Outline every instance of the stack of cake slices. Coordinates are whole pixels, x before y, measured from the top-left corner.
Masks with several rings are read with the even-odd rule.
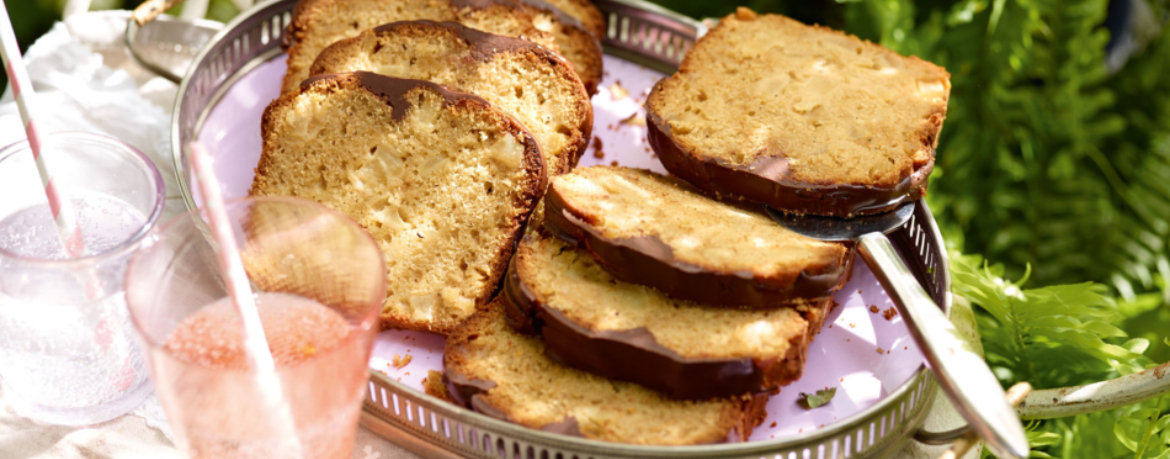
[[[388,291],[381,315],[384,326],[446,334],[493,298],[518,239],[545,192],[548,177],[567,173],[577,162],[590,137],[593,122],[589,91],[601,76],[600,11],[582,0],[556,0],[567,12],[538,0],[303,0],[298,3],[286,34],[289,60],[281,95],[265,112],[262,128],[263,150],[251,191],[252,195],[284,195],[310,199],[351,216],[373,235],[385,254]]]
[[[788,231],[757,210],[724,203],[706,196],[681,181],[643,170],[596,166],[552,178],[546,195],[543,225],[527,230],[511,263],[500,298],[450,335],[444,362],[452,394],[477,411],[527,426],[616,442],[690,444],[746,437],[761,418],[769,393],[801,376],[808,346],[830,310],[833,292],[843,286],[851,270],[853,252],[845,245],[818,241]]]

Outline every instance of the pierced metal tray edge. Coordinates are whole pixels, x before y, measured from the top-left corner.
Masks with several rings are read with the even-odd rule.
[[[582,459],[596,457],[758,457],[765,455],[783,459],[865,456],[884,456],[904,444],[925,419],[925,408],[936,393],[936,384],[924,366],[906,383],[872,407],[820,430],[789,438],[747,443],[678,447],[625,445],[550,434],[503,422],[439,400],[371,371],[370,390],[364,404],[363,424],[389,437],[397,437],[391,430],[418,439],[403,446],[427,457],[460,457],[449,455],[459,453],[487,457],[526,457],[545,459]],[[210,111],[239,77],[281,52],[278,45],[295,0],[271,0],[234,19],[211,39],[195,60],[179,88],[172,123],[173,157],[184,201],[189,208],[195,208],[187,181],[182,145],[186,142],[184,129],[193,136],[200,131]],[[642,0],[596,0],[607,20],[606,53],[671,74],[694,41],[699,22]],[[947,312],[951,303],[945,247],[929,209],[923,202],[907,230],[897,232],[896,244],[911,268]],[[465,431],[460,424],[451,432],[451,420],[469,425]]]

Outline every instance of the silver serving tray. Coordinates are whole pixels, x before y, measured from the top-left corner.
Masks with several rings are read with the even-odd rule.
[[[811,459],[889,456],[898,452],[920,428],[938,386],[924,366],[907,381],[869,409],[815,431],[777,440],[681,447],[625,445],[547,433],[500,421],[440,400],[410,388],[375,371],[371,371],[368,396],[364,403],[363,426],[426,458],[460,457],[538,459],[665,458],[738,458]],[[297,0],[273,0],[242,13],[218,32],[196,56],[181,82],[172,121],[172,150],[178,179],[187,207],[194,208],[182,146],[197,138],[210,111],[241,76],[281,53],[280,42]],[[607,54],[667,73],[673,73],[703,27],[695,20],[641,0],[594,0],[608,22],[603,43]],[[922,201],[908,224],[889,236],[917,279],[945,311],[951,310],[950,279],[943,241],[928,206]]]

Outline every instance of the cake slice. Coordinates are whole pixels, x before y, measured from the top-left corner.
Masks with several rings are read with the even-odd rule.
[[[573,16],[542,0],[518,0],[533,17],[535,26],[540,30],[552,34],[558,51],[573,65],[589,94],[595,94],[603,73],[603,52],[599,39],[580,21]]]
[[[365,72],[316,76],[294,92],[283,95],[268,106],[262,119],[262,152],[250,194],[257,196],[292,196],[312,200],[350,216],[373,236],[383,253],[386,265],[387,295],[381,315],[386,326],[445,333],[488,302],[506,268],[514,243],[546,186],[539,146],[518,122],[479,97],[454,91],[431,82],[392,78]]]
[[[336,41],[356,36],[363,31],[390,22],[421,19],[440,21],[454,21],[481,30],[496,34],[528,39],[554,50],[556,45],[551,34],[537,29],[533,17],[524,6],[509,0],[300,0],[294,10],[284,37],[288,54],[286,74],[283,81],[282,92],[294,91],[302,81],[310,76],[309,70],[320,51]]]
[[[933,167],[935,148],[945,115],[950,88],[949,75],[944,69],[914,57],[905,57],[875,44],[823,27],[806,25],[779,15],[759,15],[740,7],[695,43],[674,75],[657,83],[646,101],[649,140],[667,170],[706,191],[745,198],[789,213],[845,216],[886,211],[924,195],[927,177]]]
[[[723,442],[727,440],[745,440],[766,415],[764,410],[769,394],[694,401],[674,400],[639,385],[612,380],[561,365],[546,355],[543,343],[537,338],[517,333],[505,325],[503,306],[497,300],[486,310],[478,313],[449,335],[444,355],[445,375],[451,393],[460,403],[486,415],[534,429],[604,441],[636,444],[685,445]]]
[[[478,95],[514,116],[526,126],[540,144],[548,173],[554,175],[568,172],[585,149],[592,130],[592,107],[588,96],[571,66],[555,53],[526,40],[490,34],[451,22],[420,21],[393,22],[362,32],[359,36],[334,43],[320,53],[311,70],[312,74],[332,73],[365,70],[396,77],[422,79],[457,87],[462,91]]]
[[[601,41],[605,36],[605,21],[603,16],[599,9],[592,3],[588,0],[543,0],[547,3],[553,6],[579,21],[585,29],[593,35],[596,40]]]
[[[545,341],[548,355],[566,364],[606,377],[638,383],[678,399],[699,399],[740,395],[778,387],[799,378],[803,370],[808,343],[822,325],[832,298],[798,302],[791,307],[766,310],[754,310],[711,307],[672,298],[652,288],[615,280],[583,250],[575,249],[555,238],[529,231],[520,243],[505,282],[504,291],[510,322],[517,331],[539,334]]]
[[[546,206],[545,226],[562,239],[586,250],[610,274],[622,281],[651,286],[671,296],[707,304],[758,309],[778,307],[831,296],[850,276],[853,254],[846,246],[805,237],[786,229],[758,211],[725,203],[700,195],[683,182],[647,171],[618,167],[598,166],[578,169],[569,174],[552,179],[544,202]]]

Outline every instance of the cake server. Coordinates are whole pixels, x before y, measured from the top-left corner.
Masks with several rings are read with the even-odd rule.
[[[955,327],[917,281],[886,235],[902,227],[911,217],[917,204],[913,201],[889,212],[861,216],[848,219],[787,214],[768,207],[767,212],[778,222],[790,230],[820,240],[841,242],[856,241],[858,251],[883,286],[903,317],[941,387],[972,430],[982,438],[994,454],[1001,458],[1025,458],[1029,456],[1030,448],[1020,419],[1005,398],[1005,392],[982,357],[964,343]]]

